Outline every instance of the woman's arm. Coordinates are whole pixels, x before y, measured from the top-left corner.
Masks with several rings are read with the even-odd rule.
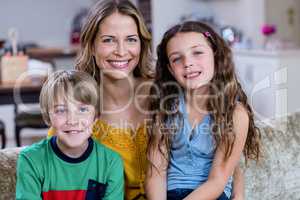
[[[165,158],[158,158],[160,157],[157,152],[156,154],[153,159],[154,162],[157,167],[157,169],[153,166],[149,166],[148,168],[146,180],[146,184],[145,188],[146,194],[148,200],[166,200],[167,190],[167,177],[166,168],[165,164],[156,165],[161,161],[158,161]]]
[[[158,138],[156,138],[154,148],[150,149],[149,158],[150,162],[152,162],[147,165],[149,166],[147,171],[145,188],[146,194],[148,200],[166,200],[167,194],[167,171],[168,161],[159,150],[158,145]],[[166,153],[166,149],[164,146],[162,149],[163,153]]]
[[[244,175],[241,168],[240,169],[239,164],[235,169],[233,176],[233,189],[231,197],[232,200],[244,200]]]
[[[247,112],[243,106],[238,103],[233,114],[233,130],[236,134],[235,143],[234,141],[232,152],[229,158],[224,162],[224,147],[220,145],[217,149],[211,170],[207,181],[196,189],[189,195],[184,200],[214,200],[218,198],[223,192],[229,178],[233,173],[235,168],[238,164],[247,138],[249,118]]]

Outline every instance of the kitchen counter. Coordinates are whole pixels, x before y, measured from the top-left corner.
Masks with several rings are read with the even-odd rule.
[[[30,48],[26,50],[26,52],[29,56],[29,57],[37,59],[46,60],[57,58],[71,58],[76,56],[79,51],[79,48],[75,47],[63,48],[46,48],[40,47],[42,48]]]
[[[55,70],[65,70],[74,69],[76,56],[78,55],[79,51],[79,46],[75,46],[77,47],[66,47],[62,48],[58,47],[51,47],[44,48],[46,47],[37,48],[33,48],[27,49],[27,53],[29,56],[31,58],[44,61],[49,62],[53,65]]]

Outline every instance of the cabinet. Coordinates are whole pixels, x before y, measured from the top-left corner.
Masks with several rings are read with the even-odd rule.
[[[235,65],[238,78],[247,94],[250,103],[257,118],[264,121],[269,122],[276,118],[281,117],[294,112],[300,111],[300,81],[299,77],[300,73],[300,50],[271,51],[259,50],[233,50]]]

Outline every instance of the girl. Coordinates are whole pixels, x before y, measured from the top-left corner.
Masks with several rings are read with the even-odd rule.
[[[236,77],[230,49],[221,38],[208,26],[202,23],[190,21],[173,27],[167,31],[157,49],[158,58],[156,68],[157,72],[154,85],[151,89],[150,95],[154,97],[150,107],[153,112],[153,124],[150,128],[148,154],[151,164],[147,176],[146,190],[149,198],[157,200],[161,199],[212,200],[210,199],[227,200],[232,196],[232,175],[235,168],[238,164],[242,153],[244,153],[246,161],[249,157],[258,160],[260,155],[260,132],[254,124],[252,111],[247,102],[247,98]]]

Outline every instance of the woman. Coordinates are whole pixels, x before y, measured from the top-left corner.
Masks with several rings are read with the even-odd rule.
[[[100,115],[94,126],[94,138],[119,153],[122,157],[124,161],[125,173],[125,189],[126,199],[145,199],[144,186],[143,188],[146,170],[146,153],[147,139],[145,123],[148,118],[146,110],[148,106],[146,97],[149,93],[149,88],[150,82],[146,81],[153,73],[151,67],[150,47],[151,43],[151,36],[147,29],[143,19],[141,15],[134,5],[128,1],[101,1],[94,6],[90,11],[87,18],[86,23],[83,27],[81,38],[81,48],[82,50],[75,68],[90,73],[97,81],[101,88]]]

